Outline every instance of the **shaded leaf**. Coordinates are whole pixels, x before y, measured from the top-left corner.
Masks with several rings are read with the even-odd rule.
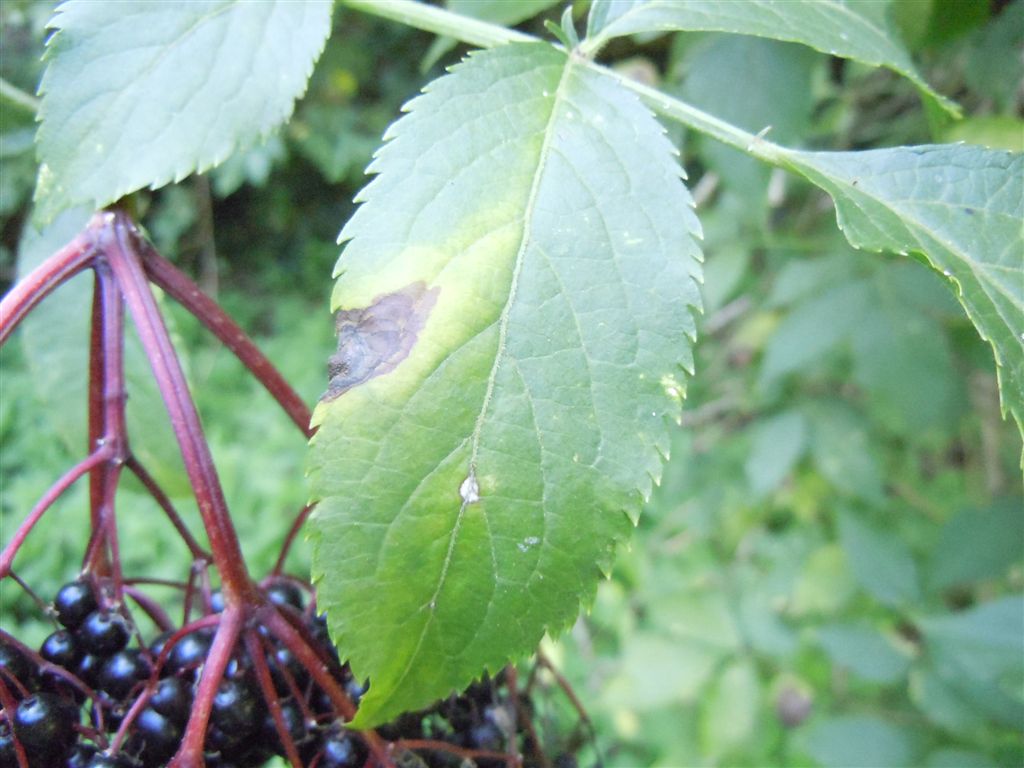
[[[916,740],[910,731],[880,718],[867,716],[847,716],[827,719],[816,724],[806,739],[806,748],[810,755],[825,768],[899,768],[912,764],[916,751]]]
[[[370,687],[355,723],[366,727],[462,688],[475,676],[531,651],[546,630],[561,631],[571,624],[636,517],[668,450],[667,417],[679,416],[684,368],[690,368],[699,252],[693,237],[699,229],[670,146],[652,115],[614,81],[545,44],[514,44],[473,55],[406,106],[409,114],[391,127],[370,171],[378,175],[358,198],[365,201],[341,233],[346,245],[334,294],[341,348],[331,362],[332,382],[314,417],[320,428],[311,445],[312,488],[320,503],[314,521],[314,574],[335,640]]]
[[[1002,576],[1011,565],[1024,559],[1024,517],[1021,513],[1021,498],[1007,498],[985,509],[970,509],[959,513],[945,524],[930,557],[927,582],[932,590],[940,590],[957,585],[965,585],[978,580]]]
[[[331,28],[331,3],[324,0],[242,2],[235,0],[197,0],[187,3],[151,3],[140,0],[111,4],[69,0],[58,7],[46,53],[48,66],[40,87],[42,98],[38,144],[40,166],[36,194],[38,216],[44,221],[64,208],[80,203],[99,208],[143,187],[156,188],[223,162],[239,145],[249,145],[288,119],[296,98],[300,96]]]
[[[800,412],[789,411],[763,421],[758,424],[750,454],[745,465],[746,476],[754,493],[759,495],[775,490],[785,479],[803,453],[806,445],[807,431],[805,418]]]
[[[853,574],[863,587],[880,601],[890,605],[911,603],[917,600],[920,593],[916,566],[909,551],[901,540],[866,524],[851,514],[843,514],[839,520],[839,536]]]
[[[892,683],[901,680],[905,675],[909,666],[909,659],[898,651],[878,630],[870,627],[853,624],[831,624],[820,628],[818,632],[819,642],[835,664],[848,669],[858,676],[869,681],[881,683]]]
[[[597,50],[610,38],[646,32],[691,31],[714,31],[751,35],[804,44],[822,52],[888,68],[906,77],[950,112],[958,113],[956,105],[933,90],[917,72],[911,59],[887,19],[888,3],[845,3],[838,0],[789,0],[782,2],[767,0],[734,0],[725,3],[712,0],[595,0],[591,7],[584,49]]]
[[[993,346],[1004,410],[1011,413],[1024,433],[1024,239],[1020,226],[1024,215],[1024,155],[969,146],[937,145],[839,153],[783,152],[782,162],[827,191],[836,203],[840,228],[856,248],[922,253],[932,265],[954,283],[961,303],[982,336]]]

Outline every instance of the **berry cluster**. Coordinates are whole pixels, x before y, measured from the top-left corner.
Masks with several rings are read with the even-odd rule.
[[[6,691],[0,716],[0,768],[19,768],[19,747],[29,768],[160,768],[179,750],[192,709],[194,692],[216,632],[208,622],[192,629],[161,632],[146,645],[127,611],[114,609],[93,582],[83,579],[64,585],[54,598],[53,609],[60,627],[46,638],[37,653],[0,634],[0,692]],[[320,768],[353,768],[367,764],[369,754],[362,736],[344,729],[336,705],[287,646],[257,626],[258,644],[239,643],[218,685],[205,734],[204,759],[208,768],[256,768],[275,755],[297,754],[302,765]],[[380,738],[417,750],[420,765],[441,768],[475,764],[483,768],[501,768],[509,764],[508,755],[523,754],[525,766],[534,745],[521,730],[532,706],[524,694],[511,695],[502,675],[475,684],[461,696],[454,696],[425,711],[408,714],[379,730]],[[281,578],[265,587],[266,600],[298,623],[352,702],[357,704],[365,689],[339,659],[313,603],[295,583]],[[255,647],[262,656],[275,695],[268,698],[250,651]],[[208,620],[224,610],[222,595],[214,590],[205,601]]]
[[[0,768],[18,767],[17,742],[31,768],[154,768],[164,765],[178,749],[191,711],[194,688],[215,635],[212,626],[185,633],[163,632],[146,645],[131,642],[138,634],[127,615],[102,605],[97,590],[86,579],[65,584],[54,598],[54,611],[61,627],[44,640],[37,655],[12,641],[0,638],[0,680],[14,705],[0,713]],[[208,768],[241,768],[263,765],[272,754],[286,754],[279,731],[244,648],[235,653],[214,698],[205,741]],[[308,674],[288,649],[265,637],[265,660],[271,673],[283,722],[306,765],[314,763],[322,768],[347,768],[364,764],[367,752],[358,737],[341,728],[332,702],[311,684]],[[271,602],[300,614],[304,610],[302,590],[287,581],[270,584],[265,593]],[[334,655],[337,675],[350,695],[358,697],[363,691]],[[309,611],[308,630],[333,652],[322,620]],[[212,612],[224,609],[218,592],[209,599]]]

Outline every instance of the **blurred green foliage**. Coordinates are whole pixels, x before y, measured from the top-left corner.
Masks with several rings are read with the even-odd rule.
[[[848,766],[1006,767],[1024,764],[1024,523],[1018,434],[1001,419],[991,355],[942,283],[922,264],[853,252],[837,231],[827,197],[708,139],[674,134],[681,145],[706,236],[705,312],[686,414],[663,479],[633,543],[570,636],[544,645],[588,706],[607,766]],[[320,395],[333,339],[327,302],[338,234],[378,139],[403,103],[462,48],[421,73],[430,36],[339,9],[335,31],[293,120],[266,144],[247,149],[210,174],[132,200],[157,247],[200,280],[252,334],[309,403]],[[964,105],[965,119],[956,124],[924,107],[912,86],[893,75],[767,40],[710,34],[612,41],[607,55],[709,111],[792,146],[837,149],[962,140],[1021,150],[1023,2],[974,4],[975,14],[961,14],[962,3],[895,3],[895,17],[931,83]],[[171,302],[165,302],[246,554],[259,574],[271,566],[290,520],[305,499],[303,438],[224,350]],[[82,423],[83,338],[54,333],[55,321],[38,323],[0,351],[0,537],[3,541],[48,485],[82,453],[70,425]],[[31,116],[4,101],[0,113],[0,281],[12,282],[34,177]],[[45,598],[77,570],[88,507],[81,484],[48,514],[17,561],[18,573]],[[118,501],[126,571],[182,579],[186,552],[137,484],[126,482]],[[0,10],[0,76],[30,94],[35,90],[48,3],[6,2]],[[36,643],[46,631],[35,605],[7,580],[0,584],[3,626]],[[149,458],[191,524],[197,518],[174,458],[157,446]],[[309,555],[300,541],[288,564],[304,574]],[[152,435],[136,418],[141,443]]]

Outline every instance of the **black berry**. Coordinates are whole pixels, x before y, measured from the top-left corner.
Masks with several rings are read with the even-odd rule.
[[[66,759],[65,768],[88,768],[91,759],[97,754],[98,750],[94,745],[82,742],[78,742],[72,749]]]
[[[40,649],[40,655],[48,661],[69,670],[73,670],[82,653],[71,632],[67,630],[59,630],[46,637]]]
[[[148,677],[150,670],[149,664],[138,649],[127,649],[116,653],[106,660],[99,673],[97,686],[115,699],[125,699],[137,683]]]
[[[363,756],[354,740],[345,733],[333,732],[324,740],[321,759],[318,765],[322,768],[353,768],[362,765]]]
[[[286,731],[290,735],[292,742],[297,745],[304,741],[307,735],[307,725],[301,709],[294,699],[289,699],[281,702],[281,712]],[[272,713],[268,710],[264,716],[261,731],[262,743],[269,749],[279,755],[285,755],[284,745],[279,733]]]
[[[112,755],[100,753],[95,754],[87,765],[87,768],[138,768],[139,762],[122,752]]]
[[[204,663],[212,642],[213,633],[205,629],[201,629],[183,636],[173,647],[168,655],[166,668],[169,673],[175,674],[187,670],[192,670]]]
[[[6,682],[17,681],[27,688],[32,689],[35,685],[36,670],[34,664],[16,648],[0,641],[0,678]]]
[[[58,619],[67,629],[74,629],[80,626],[87,616],[96,610],[98,606],[95,595],[90,585],[83,581],[75,581],[64,585],[58,592],[54,601],[54,606],[57,612]]]
[[[150,700],[149,705],[152,709],[168,718],[173,722],[179,725],[185,725],[190,714],[192,702],[192,686],[180,677],[169,677],[160,680]]]
[[[119,651],[125,647],[128,641],[130,633],[128,624],[125,618],[119,614],[103,611],[94,611],[86,617],[79,628],[78,637],[84,649],[88,652],[102,656],[109,656]]]
[[[134,723],[135,732],[131,744],[137,749],[144,764],[149,765],[161,764],[173,755],[180,745],[182,734],[182,727],[148,706],[140,712]]]
[[[278,581],[267,587],[266,592],[268,599],[273,603],[279,606],[290,606],[301,611],[303,607],[304,600],[302,590],[293,583],[285,581]]]
[[[71,746],[75,738],[74,726],[77,721],[77,709],[62,698],[52,693],[39,693],[22,700],[14,713],[13,724],[15,734],[31,758],[60,760]]]

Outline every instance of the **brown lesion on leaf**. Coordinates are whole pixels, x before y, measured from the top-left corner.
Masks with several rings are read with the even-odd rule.
[[[391,372],[409,355],[436,301],[440,288],[436,286],[428,289],[424,282],[417,281],[395,292],[379,296],[367,307],[339,310],[334,317],[338,344],[337,352],[328,359],[329,388],[321,397],[321,401],[331,401],[350,389],[378,376]]]

